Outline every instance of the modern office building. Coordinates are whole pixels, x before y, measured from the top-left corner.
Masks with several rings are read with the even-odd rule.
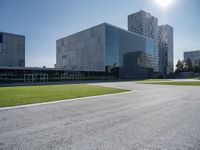
[[[187,60],[189,58],[191,61],[193,65],[194,67],[194,65],[198,65],[198,64],[200,60],[200,50],[195,50],[197,51],[190,51],[184,52],[184,60]]]
[[[25,36],[8,33],[0,32],[0,67],[25,67]]]
[[[157,72],[158,72],[158,19],[150,14],[142,10],[139,10],[141,11],[135,13],[128,16],[128,30],[130,31],[146,37],[152,38],[154,41],[154,71]]]
[[[128,78],[145,78],[149,76],[153,71],[154,63],[154,40],[150,38],[122,29],[106,23],[104,23],[94,27],[60,39],[56,43],[57,47],[56,60],[56,68],[64,68],[69,70],[82,71],[95,71],[114,72],[121,76]],[[133,67],[134,69],[128,69]]]
[[[1,32],[0,33],[0,82],[18,82],[22,81],[27,82],[54,81],[96,79],[112,79],[117,77],[122,78],[149,78],[161,74],[166,75],[173,71],[173,28],[168,25],[160,26],[158,32],[158,19],[150,14],[142,10],[128,16],[128,30],[123,29],[106,23],[101,24],[60,39],[56,40],[56,61],[55,68],[41,68],[25,67],[25,36]],[[192,56],[185,56],[190,58],[194,63],[199,58],[197,53]]]
[[[167,25],[163,25],[159,26],[158,34],[159,48],[159,69],[161,73],[163,76],[167,76],[169,74],[174,72],[174,64],[173,62],[174,58],[174,53],[173,46],[174,48],[173,39],[173,28],[171,26]]]

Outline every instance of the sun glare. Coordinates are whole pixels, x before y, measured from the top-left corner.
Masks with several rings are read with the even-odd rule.
[[[154,0],[156,4],[157,4],[162,7],[165,8],[169,7],[173,2],[175,0]]]

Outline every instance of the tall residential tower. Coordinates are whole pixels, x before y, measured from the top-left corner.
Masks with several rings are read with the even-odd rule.
[[[167,25],[160,25],[159,28],[158,32],[159,38],[159,70],[163,76],[165,76],[173,72],[174,70],[174,65],[173,60],[174,54],[173,45],[174,47],[173,40],[173,28],[171,26]]]
[[[144,36],[151,38],[154,40],[154,66],[153,68],[155,72],[158,72],[158,19],[150,14],[142,10],[140,11],[135,13],[128,16],[128,30],[130,31],[138,34]]]

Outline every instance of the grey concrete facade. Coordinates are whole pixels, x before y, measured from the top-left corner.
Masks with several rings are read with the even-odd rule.
[[[173,31],[173,27],[172,27],[168,25],[162,25],[160,26],[159,27],[159,33],[158,31],[159,39],[159,69],[162,75],[165,76],[169,74],[174,72],[174,52]]]
[[[114,68],[116,67],[123,68],[124,58],[124,54],[132,52],[136,52],[140,51],[144,52],[144,61],[139,65],[142,67],[153,68],[154,53],[153,49],[154,47],[154,43],[153,39],[139,35],[135,33],[122,29],[106,23],[104,23],[97,26],[91,28],[69,36],[65,37],[61,39],[57,40],[57,45],[56,68],[63,68],[72,70],[83,71],[106,71],[106,68]]]
[[[64,38],[57,40],[56,45],[57,45],[56,56],[56,68],[63,68],[71,70],[84,71],[104,71],[105,67],[105,27],[104,25],[100,25],[80,32]]]
[[[194,65],[198,65],[200,62],[200,50],[195,50],[197,51],[190,51],[184,52],[184,60],[187,60],[189,58],[191,61],[193,65],[194,67]]]
[[[8,33],[0,32],[0,66],[3,67],[25,67],[25,36]]]
[[[139,10],[141,11],[135,13],[128,16],[128,30],[135,33],[151,38],[154,40],[154,71],[158,72],[158,19],[150,14],[142,10]]]

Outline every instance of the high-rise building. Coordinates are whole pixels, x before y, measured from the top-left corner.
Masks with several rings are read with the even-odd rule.
[[[25,67],[25,36],[8,33],[0,32],[0,67]]]
[[[163,76],[165,76],[169,74],[174,72],[174,54],[173,46],[174,48],[173,39],[173,28],[171,26],[167,25],[163,25],[159,26],[158,34],[159,48],[159,70]]]
[[[128,16],[128,30],[130,31],[138,34],[144,36],[151,38],[154,40],[154,67],[153,67],[155,72],[158,72],[158,19],[150,14],[142,10],[140,11],[135,13]]]
[[[187,60],[189,58],[191,61],[193,65],[194,67],[194,65],[198,65],[200,61],[200,50],[195,50],[197,51],[190,51],[184,52],[184,60]]]
[[[114,26],[106,23],[104,23],[97,26],[91,28],[57,40],[57,49],[56,64],[56,68],[64,68],[68,70],[85,71],[99,71],[108,72],[114,69],[114,68],[118,68],[119,76],[131,78],[143,78],[148,77],[149,72],[153,70],[154,50],[154,39],[146,37],[140,35]]]

